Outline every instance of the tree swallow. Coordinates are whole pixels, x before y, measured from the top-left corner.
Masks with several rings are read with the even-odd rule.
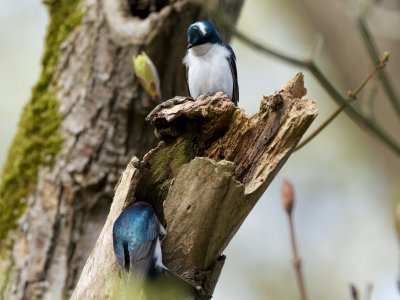
[[[142,202],[137,202],[124,209],[113,225],[113,243],[114,253],[123,275],[130,275],[126,278],[132,279],[129,286],[130,299],[135,299],[135,295],[144,287],[147,299],[155,299],[159,300],[166,299],[176,299],[177,294],[188,295],[195,295],[201,288],[194,285],[187,281],[164,266],[162,260],[161,239],[166,235],[166,231],[159,221],[152,207],[148,203]],[[151,279],[146,281],[146,285],[142,285],[146,279]],[[187,299],[184,297],[178,297],[178,299]]]
[[[114,251],[118,264],[122,270],[130,274],[136,278],[142,279],[150,275],[160,273],[166,268],[162,262],[162,257],[160,237],[166,234],[164,227],[159,222],[153,208],[147,203],[141,202],[137,202],[124,209],[113,225],[113,243]]]
[[[213,24],[207,21],[199,21],[189,26],[187,34],[188,43],[186,55],[182,61],[186,67],[186,80],[190,96],[195,99],[200,95],[214,94],[217,92],[222,92],[228,95],[236,106],[239,100],[239,91],[237,78],[236,59],[235,55],[231,47],[223,42],[217,30]]]

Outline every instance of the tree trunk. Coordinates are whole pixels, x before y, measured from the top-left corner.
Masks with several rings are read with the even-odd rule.
[[[298,142],[317,114],[315,102],[301,99],[306,93],[303,83],[303,77],[300,73],[275,95],[263,99],[259,112],[248,118],[241,109],[237,108],[228,97],[219,93],[211,97],[198,98],[194,103],[191,99],[177,97],[161,104],[154,109],[147,119],[156,127],[158,135],[162,141],[140,161],[134,157],[128,165],[117,186],[115,196],[106,223],[94,248],[83,270],[71,300],[124,299],[124,286],[118,276],[118,267],[112,251],[112,225],[125,206],[136,201],[148,202],[153,206],[160,220],[168,230],[163,246],[164,265],[200,289],[195,299],[209,299],[212,295],[224,263],[225,258],[221,254],[246,217],[295,148]],[[175,299],[171,296],[165,299]]]
[[[186,30],[189,24],[205,14],[198,6],[183,0],[170,1],[86,0],[46,0],[50,14],[50,22],[46,39],[46,51],[43,58],[43,72],[32,96],[21,117],[20,127],[9,153],[0,188],[0,202],[2,213],[0,220],[2,247],[0,263],[0,294],[3,299],[59,299],[69,295],[75,286],[84,264],[105,222],[118,178],[132,155],[143,156],[156,142],[151,126],[144,121],[145,117],[156,104],[141,88],[133,73],[132,57],[143,50],[152,58],[160,74],[162,95],[167,99],[178,94],[184,94],[184,71],[181,61],[185,52]],[[237,19],[243,0],[231,1],[216,1],[223,10],[230,4],[228,12],[232,19]]]

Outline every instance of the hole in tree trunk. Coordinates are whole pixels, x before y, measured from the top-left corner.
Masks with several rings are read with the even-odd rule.
[[[168,0],[127,0],[131,15],[143,19],[147,18],[150,13],[159,11],[168,4]]]

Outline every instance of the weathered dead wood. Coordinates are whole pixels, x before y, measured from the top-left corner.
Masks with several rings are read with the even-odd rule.
[[[112,204],[106,222],[94,247],[95,251],[92,252],[85,265],[82,274],[87,274],[87,276],[80,276],[79,285],[75,290],[72,299],[108,299],[114,288],[115,281],[113,276],[118,274],[117,266],[114,257],[112,245],[112,228],[113,224],[122,210],[127,204],[132,197],[131,191],[135,189],[137,183],[140,175],[139,168],[139,160],[135,157],[133,157],[121,177],[117,185],[113,203]]]
[[[164,262],[169,268],[193,283],[202,286],[201,299],[211,295],[217,282],[224,260],[221,254],[248,214],[291,153],[302,136],[317,114],[315,102],[301,99],[306,93],[303,83],[303,75],[299,72],[282,90],[262,100],[259,112],[248,118],[242,110],[234,106],[228,97],[219,93],[209,97],[201,97],[195,101],[189,98],[176,97],[161,104],[154,109],[147,118],[156,128],[157,134],[162,141],[157,147],[149,152],[133,171],[130,163],[119,184],[109,216],[98,242],[89,258],[73,295],[73,299],[107,299],[111,286],[105,281],[116,273],[116,263],[111,252],[111,226],[122,208],[132,201],[147,201],[154,206],[159,217],[166,227],[168,234],[163,246]],[[127,174],[132,174],[130,178],[126,178]]]

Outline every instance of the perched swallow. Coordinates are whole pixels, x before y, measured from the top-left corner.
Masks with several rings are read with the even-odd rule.
[[[190,96],[195,99],[200,95],[205,95],[214,94],[218,92],[222,92],[228,95],[236,106],[239,100],[239,90],[237,78],[236,59],[235,55],[231,47],[223,42],[217,30],[213,24],[207,21],[199,21],[189,26],[187,33],[187,51],[182,63],[186,66],[186,80]]]

